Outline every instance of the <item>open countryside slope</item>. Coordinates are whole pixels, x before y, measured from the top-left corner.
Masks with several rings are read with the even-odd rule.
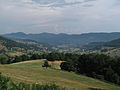
[[[44,62],[44,60],[32,60],[34,61],[29,61],[23,62],[7,65],[0,65],[0,70],[3,74],[3,75],[11,77],[13,81],[19,82],[36,83],[42,84],[49,83],[55,83],[60,86],[63,87],[65,87],[69,89],[75,88],[77,90],[95,90],[93,89],[89,89],[92,88],[101,88],[107,90],[120,90],[120,87],[115,85],[110,84],[102,82],[103,81],[96,80],[92,78],[90,78],[80,75],[75,74],[71,72],[69,72],[58,70],[47,68],[47,69],[42,67],[42,66]],[[57,64],[59,65],[58,61]]]

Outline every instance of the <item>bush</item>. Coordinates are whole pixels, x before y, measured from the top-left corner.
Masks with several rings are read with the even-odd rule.
[[[102,80],[104,80],[104,75],[96,75],[96,78]]]
[[[47,60],[45,60],[44,65],[41,67],[46,67],[46,68],[50,67],[50,66]]]
[[[0,56],[0,63],[3,64],[7,64],[8,62],[8,57],[4,56]]]

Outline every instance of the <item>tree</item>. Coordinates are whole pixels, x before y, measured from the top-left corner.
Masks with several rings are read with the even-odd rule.
[[[39,59],[39,55],[37,54],[33,54],[31,57],[31,59],[35,60],[38,59]]]
[[[120,80],[120,78],[117,73],[114,73],[112,76],[112,82],[116,84],[119,84]]]
[[[50,67],[50,66],[47,60],[45,60],[44,65],[41,67],[46,67],[46,68]]]
[[[62,70],[65,70],[71,72],[69,71],[74,71],[75,72],[76,71],[74,65],[73,67],[73,63],[69,61],[70,62],[62,62],[60,66]]]
[[[23,55],[21,56],[22,60],[22,61],[26,61],[30,59],[31,58],[27,55]]]
[[[4,56],[0,56],[0,63],[3,64],[7,64],[8,62],[8,57]]]
[[[16,56],[13,61],[12,63],[21,62],[22,61],[22,57],[18,56]]]

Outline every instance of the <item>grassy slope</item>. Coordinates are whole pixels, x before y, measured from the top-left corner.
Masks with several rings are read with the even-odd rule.
[[[120,90],[120,87],[116,86],[111,84],[105,83],[101,81],[90,78],[80,75],[79,75],[72,73],[64,71],[52,69],[48,68],[49,69],[43,68],[42,69],[43,60],[38,60],[34,61],[28,61],[14,64],[8,65],[0,65],[0,70],[3,74],[4,75],[11,77],[14,81],[21,82],[19,81],[30,83],[37,83],[42,84],[47,83],[51,83],[55,82],[58,85],[63,87],[72,88],[76,88],[76,90],[90,90],[87,88],[104,88],[108,90],[110,89],[111,90]]]

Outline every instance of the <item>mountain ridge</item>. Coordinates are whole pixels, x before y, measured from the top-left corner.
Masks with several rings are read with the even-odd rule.
[[[13,33],[1,35],[8,38],[26,39],[28,39],[36,41],[41,43],[45,43],[56,46],[61,45],[67,45],[65,46],[69,45],[67,46],[71,45],[70,46],[72,45],[74,47],[80,47],[89,43],[94,42],[106,42],[114,40],[120,38],[120,32],[104,33],[91,33],[75,34],[71,34],[59,33],[61,34],[48,33],[32,34],[26,34],[22,32],[16,32],[18,33]]]

